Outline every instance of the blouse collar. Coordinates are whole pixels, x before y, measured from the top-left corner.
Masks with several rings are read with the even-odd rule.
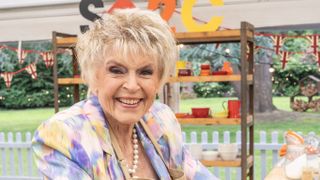
[[[109,132],[108,127],[104,113],[100,104],[97,96],[93,95],[92,94],[84,104],[83,107],[84,112],[86,115],[93,128],[97,134],[99,141],[104,152],[108,154],[112,155],[113,149],[111,143],[110,144],[111,141]],[[163,131],[160,125],[155,118],[153,110],[153,105],[150,109],[142,118],[146,123],[149,127],[152,133],[157,141],[162,137],[164,132]]]

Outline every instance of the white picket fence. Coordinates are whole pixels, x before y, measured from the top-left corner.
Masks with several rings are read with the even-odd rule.
[[[19,132],[15,134],[15,138],[14,140],[13,133],[8,132],[5,136],[5,133],[0,133],[0,152],[1,156],[0,173],[0,179],[12,180],[17,179],[21,180],[25,179],[32,180],[37,180],[42,179],[40,174],[37,170],[33,161],[33,157],[31,147],[32,134],[29,132],[25,134],[24,140],[22,140],[22,136]],[[260,142],[254,144],[255,152],[255,179],[263,179],[267,173],[278,161],[278,152],[283,142],[282,134],[279,136],[278,132],[271,132],[271,142],[267,142],[267,136],[266,132],[262,131],[260,133]],[[186,145],[188,146],[194,143],[201,143],[204,150],[205,149],[217,149],[218,143],[228,143],[233,142],[238,143],[240,148],[241,133],[240,131],[236,132],[235,137],[230,137],[230,132],[226,131],[223,133],[223,137],[219,137],[219,132],[213,131],[210,143],[207,132],[202,132],[198,135],[195,131],[187,134],[183,131],[183,138]],[[231,179],[241,179],[241,173],[240,168],[227,168],[215,167],[213,170],[214,174],[222,179],[230,180]],[[315,133],[311,132],[309,133],[313,134]],[[224,139],[221,141],[218,139]],[[281,141],[277,140],[281,139]]]

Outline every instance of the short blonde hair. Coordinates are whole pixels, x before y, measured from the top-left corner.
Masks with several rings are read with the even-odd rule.
[[[171,72],[177,58],[177,53],[176,42],[172,32],[168,24],[157,14],[149,10],[131,9],[121,9],[112,11],[112,14],[106,14],[100,19],[94,22],[92,27],[86,32],[78,37],[78,41],[76,46],[77,56],[81,71],[81,75],[90,90],[91,84],[95,81],[94,77],[96,69],[101,67],[108,54],[117,55],[126,59],[133,56],[146,56],[155,60],[159,70],[160,87],[166,82],[167,78]]]

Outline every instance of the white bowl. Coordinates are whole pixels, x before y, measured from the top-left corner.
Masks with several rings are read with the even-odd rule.
[[[202,144],[190,144],[189,146],[189,150],[191,154],[196,160],[200,160],[202,156]]]
[[[230,143],[228,144],[218,144],[218,152],[233,152],[237,151],[236,152],[238,151],[238,147],[236,143]]]
[[[238,152],[239,151],[223,151],[218,153],[220,154],[220,155],[223,160],[230,161],[235,160],[237,156]]]
[[[202,154],[202,159],[205,160],[209,161],[216,160],[218,156],[219,153],[217,151],[207,150],[208,151],[203,151]]]

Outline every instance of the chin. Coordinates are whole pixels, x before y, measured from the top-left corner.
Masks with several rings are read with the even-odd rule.
[[[115,119],[119,122],[123,124],[133,124],[139,121],[143,116],[143,114],[139,113],[123,113],[119,116],[115,116]]]

